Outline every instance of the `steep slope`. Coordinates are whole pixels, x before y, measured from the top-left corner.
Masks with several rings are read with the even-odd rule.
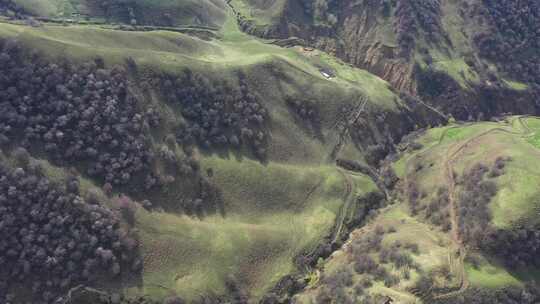
[[[423,101],[459,119],[475,118],[481,111],[485,117],[507,112],[520,113],[537,113],[538,88],[537,58],[538,24],[537,20],[540,10],[534,0],[519,4],[509,2],[501,3],[494,1],[425,1],[421,0],[401,1],[305,1],[291,0],[278,6],[282,10],[261,10],[262,3],[236,0],[230,4],[244,9],[238,10],[240,22],[245,30],[256,35],[276,38],[301,37],[310,45],[325,50],[350,63],[368,70],[388,81],[398,90],[420,97]],[[517,107],[506,102],[508,98],[522,100]]]
[[[44,174],[52,179],[75,174],[83,186],[80,196],[97,192],[106,206],[117,208],[122,221],[132,226],[137,235],[137,247],[143,263],[132,278],[124,268],[125,277],[90,281],[87,285],[131,297],[145,295],[156,301],[175,294],[191,301],[222,301],[233,298],[258,300],[286,276],[304,271],[339,244],[351,226],[361,223],[367,211],[383,203],[383,195],[373,179],[365,174],[348,172],[335,166],[335,159],[353,159],[365,164],[381,157],[370,152],[375,144],[394,140],[414,127],[412,117],[438,121],[428,114],[418,114],[391,91],[387,82],[365,71],[351,67],[321,52],[305,53],[302,48],[282,48],[240,32],[231,17],[210,40],[175,32],[159,31],[144,32],[115,30],[92,25],[62,26],[46,23],[38,27],[22,25],[17,21],[0,24],[3,60],[8,62],[2,81],[7,126],[2,125],[3,148],[7,163],[16,158],[16,148],[23,144],[31,155],[49,168]],[[72,123],[69,117],[81,115],[95,123],[103,114],[95,111],[70,112],[73,106],[84,108],[93,98],[97,94],[96,105],[107,117],[102,128],[92,127],[96,135],[80,137],[79,132],[89,132],[84,123]],[[217,120],[223,131],[213,133],[214,120],[207,119],[221,106],[221,119],[228,117],[236,123]],[[118,97],[110,96],[107,74],[121,82]],[[130,138],[135,135],[143,155],[133,154]],[[403,125],[400,130],[390,131],[384,119]],[[46,120],[38,124],[40,112],[47,113]],[[114,142],[106,132],[119,132]],[[44,77],[42,81],[26,82],[33,77]],[[113,119],[119,112],[130,116]],[[27,120],[12,119],[32,114]],[[320,71],[329,71],[333,77],[327,77]],[[22,296],[10,288],[17,300]],[[28,96],[21,102],[19,92]],[[23,101],[25,109],[14,106]],[[87,88],[79,91],[77,82]],[[61,100],[63,106],[51,107]]]

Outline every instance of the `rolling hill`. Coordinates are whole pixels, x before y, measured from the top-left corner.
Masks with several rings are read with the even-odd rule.
[[[536,228],[537,192],[532,186],[539,176],[535,166],[538,155],[536,117],[508,117],[504,121],[451,125],[422,132],[408,143],[409,147],[393,165],[402,182],[400,200],[393,205],[379,211],[366,226],[352,232],[344,247],[318,268],[312,287],[297,296],[298,303],[316,303],[325,297],[341,296],[346,300],[376,303],[388,297],[400,303],[468,303],[481,296],[485,302],[506,303],[499,291],[523,288],[536,278],[536,265],[520,248],[534,249]],[[373,261],[372,267],[366,260]]]
[[[161,31],[129,31],[87,24],[65,26],[45,23],[38,27],[31,27],[14,22],[0,24],[0,36],[7,41],[15,41],[25,57],[34,52],[45,62],[68,61],[70,65],[81,65],[98,60],[106,69],[120,64],[128,67],[128,84],[142,109],[153,108],[159,117],[159,123],[148,133],[149,149],[160,156],[165,146],[180,160],[186,157],[188,146],[181,142],[171,144],[179,127],[194,122],[185,117],[176,100],[169,98],[161,86],[147,86],[166,77],[179,77],[187,72],[197,74],[211,82],[218,82],[222,79],[246,82],[269,118],[264,132],[269,135],[264,160],[247,147],[236,148],[218,147],[212,149],[197,147],[190,152],[199,172],[194,177],[166,169],[170,164],[159,156],[151,164],[158,176],[164,170],[173,176],[173,181],[151,192],[140,191],[137,183],[114,187],[106,200],[114,204],[117,195],[123,193],[133,197],[134,227],[138,232],[139,250],[144,265],[136,280],[127,278],[120,285],[126,297],[147,296],[158,299],[176,294],[191,301],[228,296],[232,282],[252,299],[260,298],[284,276],[302,271],[302,263],[295,262],[299,256],[317,250],[319,244],[339,239],[347,233],[345,229],[334,230],[335,226],[351,221],[349,214],[364,202],[360,199],[381,191],[367,175],[351,176],[334,165],[334,160],[342,156],[361,160],[365,150],[347,134],[342,134],[348,126],[346,109],[357,109],[355,115],[364,116],[368,113],[388,113],[396,117],[408,114],[406,107],[385,81],[365,71],[353,68],[321,52],[313,51],[307,54],[300,48],[283,49],[266,41],[258,40],[240,32],[231,17],[210,39],[184,33]],[[200,182],[218,192],[220,197],[201,197],[205,204],[221,203],[221,212],[203,211],[195,216],[185,202],[185,198],[199,196]],[[98,177],[88,176],[84,167],[77,169],[85,185],[80,196],[103,189],[104,181]],[[48,165],[61,177],[50,177],[61,181],[68,171],[60,162]],[[40,154],[36,148],[36,161],[47,162],[48,154]],[[328,79],[320,72],[324,69],[331,70],[334,78]],[[147,211],[140,205],[146,199],[154,205]],[[13,157],[13,147],[6,147],[6,160]],[[307,110],[313,114],[311,120],[302,115]],[[116,290],[106,284],[100,288]]]
[[[382,303],[536,303],[540,298],[537,287],[538,199],[540,120],[536,118],[540,96],[538,75],[540,7],[533,1],[458,0],[454,1],[216,0],[7,0],[0,3],[0,303]]]

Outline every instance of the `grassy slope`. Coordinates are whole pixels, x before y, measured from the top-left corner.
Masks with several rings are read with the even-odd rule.
[[[300,70],[307,82],[324,83],[338,87],[342,92],[358,86],[372,99],[381,104],[396,96],[390,92],[387,82],[363,70],[353,68],[328,55],[306,56],[297,48],[281,48],[251,37],[239,31],[233,18],[229,18],[220,32],[222,39],[207,41],[184,34],[160,31],[148,32],[129,32],[105,29],[92,26],[72,26],[68,27],[51,25],[35,28],[9,24],[0,24],[0,37],[14,37],[52,56],[59,57],[67,56],[81,60],[87,60],[101,55],[110,63],[122,63],[125,58],[132,57],[140,64],[164,70],[177,70],[183,67],[206,70],[211,69],[225,70],[254,65],[273,64],[277,61],[285,65],[289,65],[288,70]],[[319,67],[330,66],[336,73],[337,77],[328,82],[319,72]],[[387,104],[391,108],[395,105]]]
[[[469,65],[464,61],[467,56],[472,60],[480,60],[477,55],[473,55],[477,52],[471,37],[473,37],[478,33],[486,30],[487,25],[478,23],[477,21],[463,15],[460,2],[452,1],[444,1],[441,3],[442,13],[442,22],[443,28],[448,37],[450,44],[445,43],[438,47],[428,44],[422,46],[427,48],[430,54],[433,58],[433,67],[437,70],[442,71],[446,73],[460,84],[462,88],[466,89],[470,88],[470,84],[479,84],[480,80],[477,68]],[[489,71],[496,74],[503,79],[508,88],[519,91],[528,89],[526,84],[508,79],[503,78],[492,64],[484,62],[490,66]]]
[[[537,186],[540,181],[540,165],[538,161],[540,154],[538,140],[540,137],[540,120],[535,118],[530,118],[525,120],[530,127],[532,132],[532,137],[517,140],[501,139],[497,141],[498,146],[509,142],[508,147],[504,147],[504,153],[512,157],[513,159],[505,175],[500,178],[500,185],[501,189],[492,205],[492,211],[494,215],[494,223],[497,227],[508,228],[518,224],[523,225],[531,225],[538,224],[539,220],[536,215],[540,209],[540,204],[537,199],[540,194]]]
[[[217,158],[211,158],[204,161],[204,166],[212,167],[216,173],[212,181],[222,188],[227,212],[226,217],[210,216],[201,221],[183,216],[168,214],[149,214],[143,211],[139,213],[140,226],[146,256],[144,277],[144,293],[159,294],[163,293],[161,286],[165,286],[189,298],[205,293],[209,290],[218,294],[224,292],[223,282],[227,275],[234,275],[256,298],[282,276],[294,270],[291,259],[302,249],[315,243],[333,224],[337,210],[342,203],[341,196],[344,185],[342,178],[331,168],[300,168],[288,165],[271,164],[266,168],[253,161],[233,162]],[[306,197],[307,189],[318,187],[310,198]]]
[[[467,36],[470,33],[463,31],[464,28],[468,29],[467,22],[460,13],[458,3],[453,1],[446,1],[441,3],[442,13],[442,23],[444,31],[446,32],[451,43],[451,46],[441,49],[432,48],[428,47],[433,58],[433,65],[435,69],[446,73],[460,84],[463,88],[467,89],[469,83],[478,83],[479,79],[474,69],[469,66],[465,63],[465,56],[470,55],[473,51]]]
[[[255,161],[230,161],[216,156],[203,160],[203,168],[213,168],[216,172],[211,182],[222,187],[227,213],[224,217],[216,215],[206,217],[202,220],[186,216],[162,212],[150,212],[138,207],[136,213],[136,226],[139,230],[144,266],[141,282],[134,286],[128,281],[122,283],[127,294],[144,294],[158,299],[171,294],[179,294],[190,300],[203,295],[225,293],[224,280],[232,275],[256,299],[283,276],[295,270],[293,260],[300,250],[316,245],[321,235],[325,235],[334,224],[336,213],[343,202],[342,197],[346,187],[344,177],[330,166],[304,167],[272,163],[266,167]],[[44,169],[45,174],[54,181],[63,182],[68,175],[68,169],[58,167],[42,159],[37,159]],[[81,177],[81,196],[91,189],[100,195],[102,201],[114,208],[114,206],[91,180]],[[375,185],[366,177],[356,176],[354,190],[359,192],[376,191]],[[15,161],[0,151],[0,162],[15,166]]]
[[[528,132],[526,127],[522,126],[517,118],[514,117],[503,123],[481,123],[465,126],[435,128],[429,131],[417,141],[424,144],[424,149],[413,154],[422,156],[418,158],[406,155],[394,165],[398,172],[404,174],[405,162],[413,159],[423,164],[423,168],[417,174],[420,188],[427,194],[426,202],[432,196],[433,192],[443,179],[441,158],[443,159],[452,143],[456,144],[462,143],[491,129],[499,128],[515,133],[496,131],[480,137],[471,145],[466,148],[454,165],[454,169],[459,176],[467,169],[478,163],[483,163],[489,166],[500,156],[512,156],[512,161],[507,164],[504,175],[497,179],[499,190],[497,195],[490,204],[493,216],[492,222],[497,228],[510,229],[517,224],[531,225],[538,222],[536,214],[539,207],[537,202],[538,192],[536,185],[540,182],[540,173],[538,162],[540,155],[539,146],[535,146],[535,139],[540,136],[536,132],[540,131],[540,120],[533,118],[524,119],[531,128],[533,136]],[[475,269],[469,264],[466,268],[471,284],[481,287],[497,288],[509,285],[520,284],[521,274],[516,274],[510,269],[506,269],[497,262],[483,259],[479,269]]]
[[[284,13],[285,6],[288,0],[232,0],[231,3],[238,12],[243,16],[247,17],[257,25],[271,25],[279,23],[281,15]]]
[[[48,56],[55,58],[69,57],[76,60],[85,61],[101,55],[108,64],[123,63],[127,57],[134,58],[143,74],[145,70],[157,70],[175,73],[187,68],[206,74],[212,78],[234,78],[237,71],[243,71],[260,94],[271,113],[274,131],[271,157],[282,160],[309,161],[321,160],[331,150],[330,143],[324,144],[309,134],[291,119],[291,114],[285,105],[284,98],[289,97],[308,100],[319,108],[324,129],[329,134],[337,116],[344,104],[359,103],[361,96],[368,96],[372,108],[397,111],[395,100],[399,103],[399,99],[390,91],[386,82],[362,70],[353,68],[323,53],[311,56],[304,55],[299,48],[284,49],[250,37],[238,31],[235,23],[231,18],[225,25],[221,33],[222,39],[207,41],[183,34],[159,31],[153,32],[127,32],[104,29],[90,26],[47,26],[36,28],[7,24],[0,24],[0,37],[14,37],[31,47],[41,50]],[[337,77],[330,80],[325,79],[318,70],[321,66],[333,68]],[[279,75],[273,74],[276,69],[280,71]],[[302,153],[290,153],[290,150]]]
[[[470,265],[466,265],[466,269],[467,275],[472,285],[477,287],[484,288],[490,288],[494,289],[507,287],[510,286],[521,286],[522,284],[519,278],[512,274],[505,268],[493,262],[490,262],[484,259],[478,269]]]
[[[523,119],[531,126],[532,136],[522,127],[517,118],[510,118],[511,123],[485,123],[451,129],[446,134],[447,139],[465,141],[488,130],[496,128],[502,128],[515,134],[506,132],[496,131],[481,137],[474,143],[474,147],[468,148],[454,167],[459,176],[467,169],[477,163],[483,163],[489,166],[500,156],[509,156],[513,159],[507,166],[505,174],[498,179],[499,191],[490,206],[494,217],[493,224],[500,228],[510,228],[517,224],[534,224],[538,222],[534,215],[539,207],[536,199],[538,192],[535,186],[540,180],[540,168],[538,164],[539,150],[534,145],[539,129],[534,128],[540,125],[537,118]],[[444,156],[440,152],[439,157]]]
[[[538,162],[540,155],[540,118],[522,118],[523,124],[518,117],[510,117],[504,122],[485,122],[461,125],[452,125],[429,129],[415,141],[424,145],[420,150],[404,153],[394,164],[394,169],[403,180],[406,174],[415,179],[421,192],[426,193],[419,203],[426,204],[435,194],[437,189],[445,183],[443,164],[446,154],[475,137],[474,143],[465,148],[454,163],[454,169],[459,177],[476,163],[483,163],[490,167],[498,156],[509,156],[513,159],[506,165],[505,174],[496,179],[500,191],[490,204],[493,216],[492,224],[499,228],[512,229],[516,224],[531,225],[538,223],[537,213],[539,209],[537,185],[540,181],[540,172]],[[440,228],[433,226],[420,215],[415,217],[411,216],[407,204],[403,202],[386,209],[367,226],[351,234],[351,241],[379,225],[385,227],[394,226],[398,232],[384,235],[383,244],[391,244],[395,239],[404,243],[411,241],[419,244],[420,254],[412,257],[427,271],[448,264],[448,258],[452,253],[449,249],[450,235],[442,232]],[[467,263],[465,269],[468,280],[472,286],[482,288],[501,288],[507,286],[522,286],[526,280],[537,278],[537,272],[529,269],[522,271],[507,268],[491,257],[483,257],[480,252],[470,249],[467,255],[475,255],[480,263],[478,269]],[[410,280],[402,280],[398,286],[387,288],[380,281],[367,291],[373,294],[388,295],[400,303],[419,303],[420,300],[406,290],[419,276],[413,271]],[[322,271],[327,275],[350,263],[345,249],[333,255],[326,263]],[[319,285],[315,283],[313,287],[298,296],[299,303],[312,303]],[[444,282],[444,287],[450,287],[458,282]],[[353,281],[357,281],[361,275],[355,275]],[[414,164],[421,164],[420,168]]]
[[[382,247],[388,247],[398,239],[402,244],[410,243],[417,244],[419,248],[419,253],[411,255],[415,263],[419,265],[424,273],[438,268],[448,263],[448,245],[450,241],[448,235],[434,229],[430,226],[409,215],[404,204],[389,206],[378,216],[367,225],[351,234],[349,242],[353,242],[364,234],[371,231],[377,226],[381,226],[385,228],[394,227],[397,232],[384,234]],[[373,281],[374,285],[365,292],[375,295],[384,295],[389,296],[399,303],[418,303],[419,299],[409,291],[419,277],[418,271],[411,269],[410,279],[405,279],[401,271],[390,264],[385,264],[385,268],[390,272],[400,277],[400,284],[391,288],[385,287],[383,281]],[[344,264],[352,268],[350,255],[345,249],[335,252],[325,263],[321,270],[326,276],[341,270]],[[297,303],[303,304],[314,303],[318,287],[315,283],[314,287],[296,296]],[[361,274],[353,274],[353,286],[365,276]],[[354,294],[352,288],[347,288],[347,292]],[[370,255],[377,261],[377,254]]]
[[[159,22],[167,14],[172,20],[175,26],[190,25],[215,26],[220,27],[225,19],[225,5],[224,1],[218,0],[128,0],[123,2],[124,4],[138,9],[137,12],[142,13],[144,20],[151,24],[155,21]],[[31,14],[37,16],[58,19],[87,20],[101,22],[105,21],[103,13],[95,1],[89,0],[13,0]],[[113,16],[112,20],[117,22],[121,20],[123,16]]]
[[[130,293],[146,293],[159,297],[176,292],[190,300],[207,293],[221,294],[225,291],[224,280],[231,273],[256,299],[282,276],[295,270],[291,259],[303,249],[311,247],[331,230],[337,214],[345,199],[346,180],[331,163],[325,162],[335,140],[333,126],[343,105],[358,102],[362,95],[369,97],[372,108],[396,111],[395,96],[384,81],[364,71],[352,68],[326,55],[306,56],[298,49],[283,49],[240,33],[231,17],[218,34],[222,38],[209,41],[183,34],[162,31],[146,32],[128,32],[78,25],[68,27],[48,25],[36,28],[4,23],[0,24],[0,37],[17,39],[24,44],[41,51],[52,59],[66,57],[79,62],[102,56],[107,64],[123,63],[127,57],[133,57],[143,75],[148,71],[164,71],[175,73],[187,68],[200,72],[212,78],[233,77],[238,70],[244,72],[249,82],[268,109],[271,117],[271,139],[268,164],[262,164],[244,156],[216,154],[200,154],[202,169],[211,168],[215,171],[211,182],[222,190],[226,212],[225,216],[208,216],[201,220],[171,213],[149,213],[141,209],[137,213],[137,221],[140,231],[145,262],[142,286],[129,288]],[[309,99],[321,112],[321,130],[326,140],[316,138],[295,121],[284,102],[286,96]],[[359,195],[376,190],[375,186],[366,176],[353,178],[352,190]],[[320,66],[331,66],[338,76],[331,80],[325,79],[319,72]],[[352,157],[360,159],[363,154],[348,143],[344,149]],[[178,114],[163,105],[163,110],[174,116]],[[279,78],[271,73],[278,68],[282,74]]]
[[[62,0],[17,0],[13,2],[19,5],[27,11],[35,15],[49,17],[55,17],[61,14],[63,15],[63,12],[66,5],[70,8],[72,6]]]

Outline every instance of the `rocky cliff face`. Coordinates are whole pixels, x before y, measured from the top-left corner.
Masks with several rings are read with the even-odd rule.
[[[247,17],[237,13],[238,20],[245,32],[264,38],[283,39],[294,37],[299,37],[307,41],[314,46],[337,56],[345,61],[369,71],[390,82],[395,88],[412,94],[416,93],[414,81],[412,76],[413,66],[407,58],[399,57],[402,52],[396,40],[393,21],[391,3],[385,0],[355,1],[351,0],[339,1],[329,1],[326,16],[333,15],[331,25],[324,18],[315,16],[313,10],[306,9],[310,1],[302,0],[289,0],[284,7],[284,11],[278,23],[263,25],[257,25]]]
[[[413,77],[413,64],[402,59],[396,58],[396,48],[377,42],[369,47],[365,53],[358,52],[356,54],[362,61],[355,64],[366,69],[386,80],[395,88],[400,91],[404,91],[416,96],[416,85]]]
[[[339,38],[338,47],[336,54],[344,60],[362,68],[364,68],[390,82],[397,90],[415,94],[414,83],[412,76],[412,65],[406,59],[399,56],[400,50],[396,43],[389,8],[385,8],[384,1],[367,1],[361,2],[349,1],[345,1],[342,5],[343,16],[341,16],[341,22],[336,33]]]

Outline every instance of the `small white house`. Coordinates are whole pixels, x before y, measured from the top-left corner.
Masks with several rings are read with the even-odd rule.
[[[321,75],[327,79],[330,79],[335,78],[335,75],[331,72],[327,70],[320,69],[319,72],[320,70]]]

